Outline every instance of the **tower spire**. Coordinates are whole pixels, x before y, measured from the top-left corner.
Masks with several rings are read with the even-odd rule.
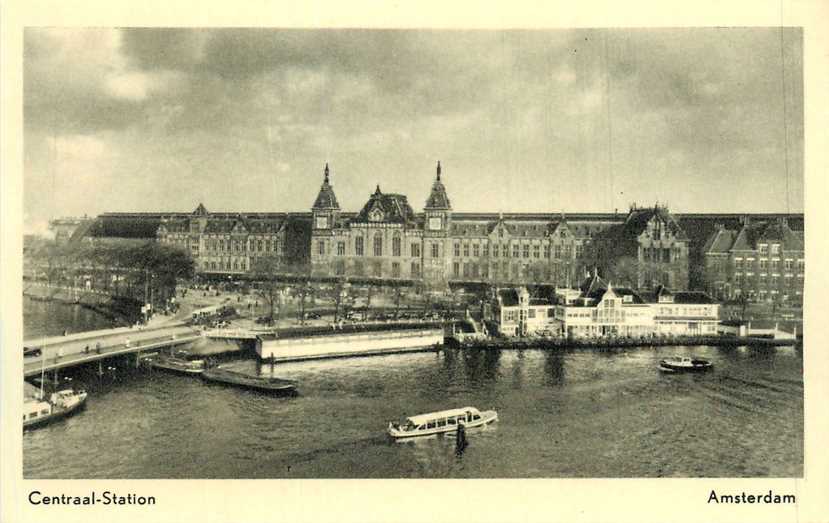
[[[437,162],[436,173],[437,177],[436,175],[437,182],[441,180],[441,165],[439,160]]]
[[[325,163],[324,174],[324,183],[327,184],[329,183],[329,167],[328,162]]]

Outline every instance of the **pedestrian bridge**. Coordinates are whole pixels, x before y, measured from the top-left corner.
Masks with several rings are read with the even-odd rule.
[[[44,338],[25,341],[24,346],[30,349],[39,349],[41,353],[37,356],[24,357],[24,376],[29,377],[48,372],[103,360],[108,358],[130,354],[136,354],[136,361],[142,352],[178,346],[196,341],[202,337],[201,333],[185,325],[176,324],[166,326],[146,329],[122,328],[91,331],[68,336]]]

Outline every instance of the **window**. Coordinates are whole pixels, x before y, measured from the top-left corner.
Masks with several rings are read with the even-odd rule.
[[[373,267],[373,276],[377,277],[381,277],[382,273],[382,266],[380,262],[376,262]]]
[[[519,245],[517,244],[513,244],[513,251],[512,255],[514,258],[518,258],[519,256]]]
[[[484,278],[488,278],[489,276],[489,267],[488,263],[485,262],[481,267],[481,277]]]
[[[383,239],[381,233],[376,233],[374,237],[373,244],[373,252],[374,256],[382,256],[383,252]]]
[[[540,246],[538,245],[534,245],[533,248],[533,257],[536,259],[540,258]]]
[[[419,277],[420,275],[420,266],[418,262],[412,262],[411,267],[411,273],[412,277]]]
[[[561,245],[555,245],[554,252],[554,257],[555,259],[559,259],[561,258],[562,252]]]
[[[768,253],[768,245],[766,244],[759,244],[759,251],[760,255],[767,255]]]
[[[489,255],[489,244],[487,243],[483,245],[483,255],[484,257],[488,257]]]
[[[507,244],[504,244],[502,247],[502,257],[507,258],[509,257],[509,248]]]
[[[401,277],[400,276],[400,264],[397,262],[393,262],[392,265],[392,277],[397,278]]]
[[[324,256],[325,254],[325,245],[324,241],[319,241],[318,244],[318,253],[320,256]]]
[[[799,259],[797,262],[797,270],[802,272],[803,270],[804,272],[805,264],[805,263],[803,259]]]
[[[772,260],[771,263],[771,270],[775,272],[779,270],[779,261],[777,260]]]
[[[531,308],[529,309],[528,310],[528,318],[532,319],[536,317],[536,310]]]
[[[735,258],[734,261],[735,265],[735,269],[740,270],[742,269],[743,261],[741,258]]]
[[[355,254],[359,256],[363,256],[364,254],[363,236],[357,236],[355,239]]]
[[[550,250],[550,245],[544,245],[543,253],[545,253],[543,255],[545,259],[549,259],[550,258],[551,248]]]
[[[224,240],[219,240],[219,249],[220,251],[224,251],[225,249],[225,244]]]
[[[453,275],[454,277],[458,277],[460,274],[460,266],[458,262],[454,262],[453,265]]]
[[[791,259],[786,259],[784,263],[785,269],[785,270],[789,271],[792,270],[793,266],[793,260]]]
[[[335,271],[336,275],[341,276],[345,274],[345,262],[342,260],[337,260],[336,264],[335,265]]]
[[[465,243],[463,246],[463,256],[465,257],[469,257],[470,253],[469,244]]]
[[[780,245],[778,244],[772,244],[771,251],[772,254],[775,255],[779,254],[780,249]]]
[[[420,257],[420,244],[416,243],[412,244],[411,245],[411,256],[414,257]]]
[[[480,246],[479,244],[475,244],[471,247],[473,247],[473,256],[475,257],[479,257],[480,255]]]
[[[761,270],[765,270],[766,268],[766,260],[764,259],[760,259],[759,262],[759,269]]]
[[[436,241],[431,244],[431,257],[434,258],[438,258],[439,256],[439,245]]]
[[[469,263],[464,263],[463,266],[463,276],[465,277],[469,277],[470,275],[470,270]]]
[[[522,249],[524,258],[529,258],[529,245],[525,244]]]
[[[258,240],[257,243],[257,251],[261,252],[263,249],[263,240]]]
[[[393,238],[392,243],[392,255],[395,256],[400,256],[401,254],[401,240],[399,236],[395,235]]]
[[[500,246],[496,244],[497,245],[493,245],[492,252],[493,257],[499,257]]]
[[[454,245],[454,248],[453,252],[455,257],[460,257],[460,244],[456,242]]]
[[[345,242],[343,241],[339,241],[337,245],[337,256],[341,256],[345,255]]]

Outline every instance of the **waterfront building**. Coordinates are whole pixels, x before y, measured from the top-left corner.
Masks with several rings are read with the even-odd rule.
[[[209,212],[201,203],[193,213],[105,213],[72,234],[72,238],[110,239],[144,241],[151,239],[184,248],[195,258],[197,275],[217,277],[253,276],[256,260],[277,260],[281,266],[309,270],[315,279],[345,278],[420,285],[441,291],[451,284],[492,284],[504,287],[546,284],[562,288],[574,287],[586,268],[598,267],[618,285],[649,291],[661,286],[677,290],[698,289],[714,292],[703,267],[716,257],[723,244],[733,244],[741,225],[737,214],[673,214],[665,206],[631,207],[627,213],[466,213],[453,210],[450,187],[439,162],[424,207],[414,209],[406,195],[383,191],[379,183],[358,212],[341,209],[333,188],[331,170],[326,163],[320,188],[308,213],[243,213]],[[734,232],[731,241],[718,240],[716,249],[705,250],[718,222]],[[802,281],[794,270],[789,296],[802,294]],[[797,232],[802,230],[803,215],[784,215]],[[755,215],[758,224],[780,215]],[[799,238],[802,252],[802,232],[793,233]],[[732,295],[734,283],[727,284]],[[720,288],[727,283],[720,277]],[[724,257],[735,263],[727,252]],[[752,294],[759,296],[759,286]]]
[[[719,316],[719,304],[706,293],[695,291],[671,291],[662,286],[654,290],[636,291],[606,282],[595,271],[584,280],[579,289],[561,288],[554,289],[542,287],[530,288],[525,287],[498,289],[495,294],[492,319],[498,323],[500,332],[507,335],[524,335],[542,333],[573,338],[612,336],[625,336],[636,337],[658,335],[716,335]]]
[[[537,334],[542,333],[550,335],[558,335],[560,326],[555,316],[556,300],[556,291],[553,287],[539,286],[531,290],[526,287],[496,289],[492,311],[492,319],[498,324],[500,333],[506,335],[513,336]]]
[[[784,303],[802,303],[805,267],[803,232],[791,230],[787,218],[781,217],[771,220],[754,220],[745,216],[739,229],[729,229],[720,225],[711,235],[703,248],[704,258],[704,288],[713,295],[721,299],[738,299],[743,297],[750,301]]]
[[[286,246],[288,239],[288,215],[272,214],[225,214],[211,215],[201,203],[189,216],[174,215],[162,217],[156,231],[157,238],[160,243],[179,247],[189,252],[194,260],[197,272],[204,274],[217,274],[242,275],[254,271],[258,260],[271,259],[279,263],[285,263]]]

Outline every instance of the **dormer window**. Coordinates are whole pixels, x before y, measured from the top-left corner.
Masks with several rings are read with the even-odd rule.
[[[369,215],[369,220],[373,222],[378,222],[382,221],[383,217],[383,212],[378,209],[374,209]]]
[[[760,255],[764,255],[768,254],[768,244],[763,243],[758,245]]]

